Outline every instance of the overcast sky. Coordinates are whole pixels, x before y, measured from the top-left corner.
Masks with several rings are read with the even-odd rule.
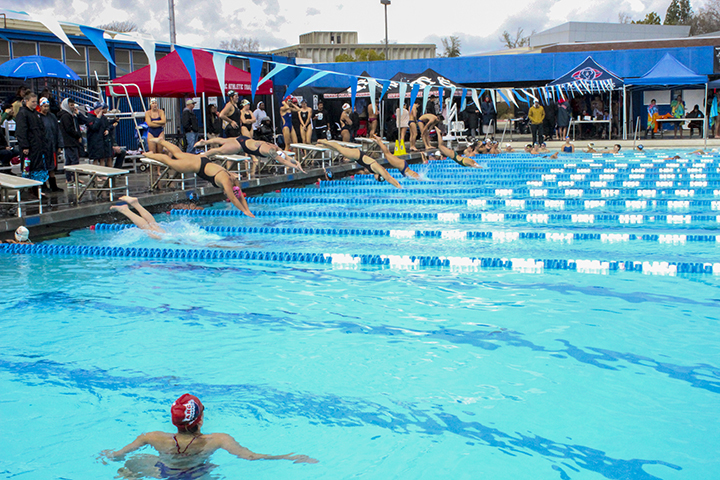
[[[399,43],[436,43],[441,53],[441,38],[456,34],[461,40],[461,53],[468,54],[502,49],[499,37],[505,29],[514,34],[521,27],[527,32],[544,30],[568,21],[618,22],[618,12],[627,13],[633,19],[643,18],[649,11],[656,11],[663,19],[670,0],[597,0],[580,2],[576,0],[456,0],[447,3],[424,0],[393,0],[388,9],[389,41]],[[197,47],[217,48],[220,41],[245,36],[256,38],[264,50],[297,44],[299,35],[313,31],[358,31],[360,43],[378,43],[384,40],[384,12],[379,0],[346,1],[258,0],[175,0],[177,43]],[[117,20],[129,20],[161,42],[169,43],[168,0],[0,0],[0,8],[38,12],[50,12],[60,21],[95,26]],[[696,10],[704,2],[691,0],[692,5]]]

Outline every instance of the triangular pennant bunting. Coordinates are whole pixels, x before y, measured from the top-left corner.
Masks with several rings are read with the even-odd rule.
[[[260,80],[258,84],[258,88],[260,86],[268,80],[282,71],[287,68],[291,66],[290,64],[286,64],[276,63],[273,69]]]
[[[285,94],[286,97],[290,95],[303,83],[307,80],[311,78],[315,72],[314,70],[302,68],[300,72],[287,86]]]
[[[74,46],[65,33],[58,21],[52,16],[45,14],[36,13],[29,16],[33,19],[41,23],[57,37],[62,40],[65,44],[74,50],[79,56],[79,53]]]
[[[351,105],[352,111],[355,111],[355,103],[358,85],[358,77],[355,77],[351,76],[351,86],[350,84],[351,90]]]
[[[263,59],[253,58],[249,58],[251,78],[251,92],[252,102],[254,103],[259,81],[261,76],[264,63]]]
[[[186,47],[180,46],[176,46],[176,51],[185,67],[190,75],[192,81],[194,94],[197,94],[197,75],[193,53],[192,49]]]
[[[465,110],[467,105],[467,89],[463,87],[461,95],[461,103],[460,110],[461,112]]]
[[[420,85],[416,83],[417,84],[413,84],[411,92],[410,103],[410,109],[412,109],[417,98],[418,93],[419,91],[419,87]],[[423,112],[420,112],[421,116]]]
[[[213,64],[217,78],[223,97],[225,96],[225,82],[226,60],[230,55],[222,53],[217,52],[213,52]]]
[[[95,28],[86,26],[80,26],[81,31],[93,44],[98,50],[112,65],[116,65],[109,52],[106,41],[104,37],[104,31],[100,29]]]

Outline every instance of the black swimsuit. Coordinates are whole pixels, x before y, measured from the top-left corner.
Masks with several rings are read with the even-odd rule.
[[[219,188],[221,187],[215,182],[215,176],[210,176],[205,173],[206,167],[207,164],[211,163],[205,156],[200,158],[201,165],[199,170],[196,175],[201,178],[209,182],[216,187]]]
[[[360,157],[356,161],[358,164],[372,172],[371,165],[375,163],[378,163],[371,157],[367,157],[374,161],[369,164],[364,161],[363,158],[367,156],[362,153],[363,152],[359,152]]]
[[[252,149],[246,146],[246,142],[252,138],[246,136],[242,136],[242,135],[237,137],[237,141],[240,145],[244,152],[248,155],[253,155],[262,156],[260,153],[260,148]]]

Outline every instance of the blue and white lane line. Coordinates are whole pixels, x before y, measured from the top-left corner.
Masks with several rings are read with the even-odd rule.
[[[607,274],[618,272],[641,272],[646,274],[674,276],[687,273],[720,275],[720,263],[657,262],[622,261],[582,259],[484,258],[441,256],[382,255],[361,255],[326,253],[301,253],[206,249],[135,248],[37,244],[33,245],[17,244],[1,244],[0,254],[21,254],[45,256],[124,257],[128,258],[202,260],[240,260],[327,264],[342,268],[355,268],[366,264],[398,269],[412,269],[432,267],[449,268],[453,270],[472,271],[491,269],[511,270],[526,273],[542,273],[548,270],[568,270],[580,273]]]
[[[227,236],[245,234],[337,236],[379,236],[403,239],[422,238],[437,238],[455,240],[491,240],[501,242],[507,242],[525,240],[543,240],[551,242],[598,241],[605,243],[640,241],[672,245],[683,245],[689,242],[699,242],[720,243],[720,235],[656,234],[604,233],[540,232],[498,231],[429,230],[376,229],[358,228],[259,227],[255,226],[200,226],[203,231]],[[95,224],[94,231],[118,231],[136,227],[132,224]]]
[[[551,213],[495,213],[491,212],[477,213],[415,213],[393,212],[339,211],[280,211],[274,210],[268,211],[258,210],[253,213],[258,218],[266,217],[313,218],[358,218],[379,220],[424,220],[451,223],[464,221],[501,223],[506,222],[525,222],[533,224],[570,223],[581,225],[601,224],[606,225],[629,225],[650,224],[654,226],[706,224],[720,224],[720,215],[660,214],[645,215],[641,214],[593,214],[569,213],[565,214]],[[205,210],[172,210],[171,215],[194,216],[218,216],[241,217],[243,213],[237,210],[221,210],[207,209]]]

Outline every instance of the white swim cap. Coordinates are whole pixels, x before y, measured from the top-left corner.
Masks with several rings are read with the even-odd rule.
[[[15,237],[16,241],[20,242],[24,242],[28,241],[29,237],[29,231],[25,226],[21,226],[16,229],[15,233]]]
[[[440,150],[438,150],[433,154],[436,156],[442,156],[442,154]]]

